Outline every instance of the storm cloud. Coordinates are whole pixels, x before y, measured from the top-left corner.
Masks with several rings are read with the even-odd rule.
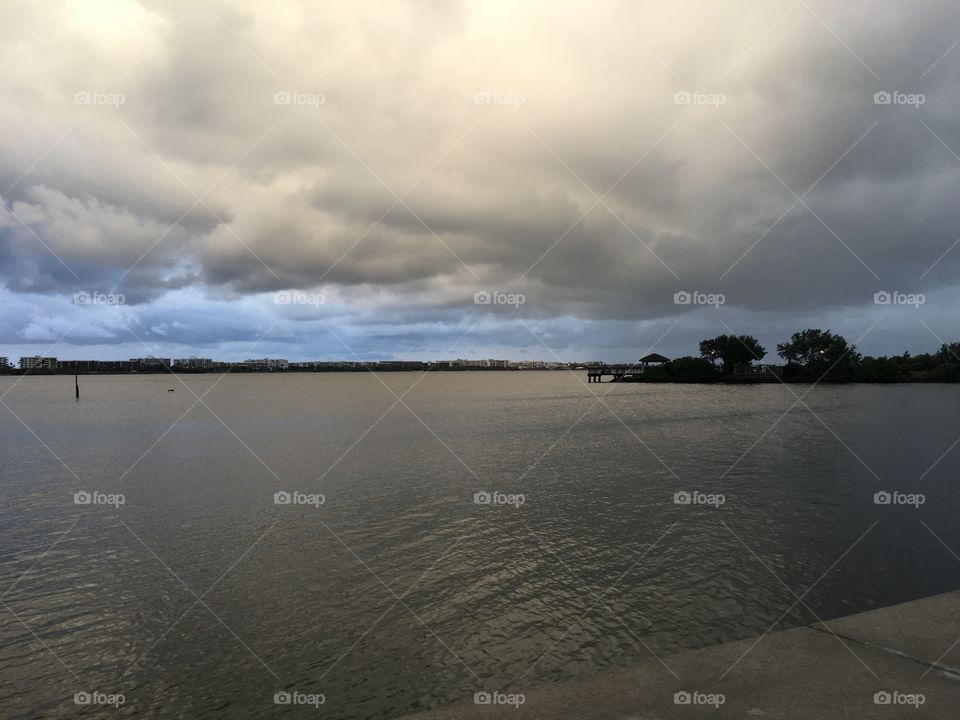
[[[0,349],[11,356],[45,351],[65,357],[198,354],[225,358],[246,352],[306,358],[484,356],[619,360],[655,345],[669,354],[692,353],[699,338],[732,330],[755,333],[769,348],[803,326],[827,325],[871,352],[922,351],[960,337],[954,310],[960,290],[960,125],[957,118],[960,10],[951,2],[710,1],[683,3],[410,0],[376,3],[37,1],[0,8],[0,271]],[[876,305],[876,292],[923,293],[921,308]],[[475,305],[475,292],[523,294],[520,305]],[[677,303],[677,293],[723,294],[721,308]],[[75,303],[77,292],[123,295],[121,307]],[[323,298],[323,302],[276,302],[278,291],[295,298]]]

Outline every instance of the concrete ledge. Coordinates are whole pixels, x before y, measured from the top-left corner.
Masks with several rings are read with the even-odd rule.
[[[919,662],[952,672],[960,676],[960,592],[953,592],[813,625],[814,629],[821,629],[855,641],[902,654]]]
[[[497,717],[542,720],[661,720],[679,718],[747,719],[751,718],[819,720],[885,718],[945,719],[960,717],[960,675],[950,672],[960,656],[956,649],[936,665],[937,660],[960,636],[960,591],[810,626],[663,657],[663,663],[653,658],[635,667],[605,672],[591,678],[529,688],[521,706],[477,705],[471,699],[445,709],[409,716],[418,720],[477,720]],[[724,702],[718,705],[677,704],[674,697],[676,692],[723,694]],[[876,704],[875,693],[890,692],[892,704]]]

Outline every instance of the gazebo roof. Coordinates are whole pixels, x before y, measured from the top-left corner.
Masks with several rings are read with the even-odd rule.
[[[670,358],[664,356],[656,353],[652,353],[647,355],[639,360],[639,362],[644,363],[663,363],[670,362]]]

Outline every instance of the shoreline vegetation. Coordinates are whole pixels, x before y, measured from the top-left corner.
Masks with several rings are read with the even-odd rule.
[[[937,352],[874,357],[862,355],[844,338],[827,330],[809,329],[794,334],[788,342],[777,344],[777,355],[786,362],[780,366],[761,363],[768,351],[753,337],[748,335],[722,335],[699,342],[699,356],[684,356],[649,366],[633,365],[638,371],[616,382],[705,384],[718,383],[751,384],[743,379],[745,372],[769,369],[768,381],[790,383],[960,383],[960,342],[944,343]],[[169,360],[137,361],[59,361],[52,366],[23,368],[0,367],[0,375],[13,376],[36,375],[91,375],[255,373],[392,372],[447,372],[574,371],[627,366],[599,362],[577,363],[550,362],[533,365],[488,360],[489,365],[472,364],[480,361],[435,362],[392,360],[368,361],[327,361],[275,364],[272,360],[261,366],[247,362],[229,363],[205,360],[203,364],[171,364]]]
[[[773,382],[817,383],[947,383],[960,382],[960,342],[944,343],[937,352],[914,355],[906,351],[902,355],[873,357],[861,355],[845,338],[828,330],[810,329],[793,333],[789,341],[777,345],[777,354],[786,364],[765,366],[775,371],[770,378]],[[644,372],[630,377],[626,382],[710,383],[719,382],[736,383],[741,372],[748,369],[758,369],[768,352],[754,337],[747,335],[721,335],[699,343],[699,357],[685,356],[656,366],[644,368]]]

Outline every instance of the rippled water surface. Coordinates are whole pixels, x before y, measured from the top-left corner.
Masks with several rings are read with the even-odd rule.
[[[0,378],[1,553],[0,560],[0,717],[76,717],[76,691],[122,692],[127,700],[119,715],[165,718],[259,718],[284,713],[316,717],[315,711],[273,705],[275,691],[323,693],[325,717],[386,718],[452,702],[482,688],[518,688],[580,676],[678,651],[843,615],[960,587],[960,565],[944,544],[960,553],[957,480],[960,463],[960,386],[735,387],[587,385],[581,373],[512,373],[356,374],[82,377],[82,401],[73,402],[73,377]],[[927,502],[919,508],[873,504],[876,491],[923,492]],[[74,505],[74,492],[123,493],[124,507]],[[274,492],[323,493],[323,507],[275,505]],[[521,507],[476,505],[473,495],[486,490],[525,496]],[[675,504],[675,492],[722,493],[721,507]],[[83,717],[117,716],[103,708],[86,708]]]

